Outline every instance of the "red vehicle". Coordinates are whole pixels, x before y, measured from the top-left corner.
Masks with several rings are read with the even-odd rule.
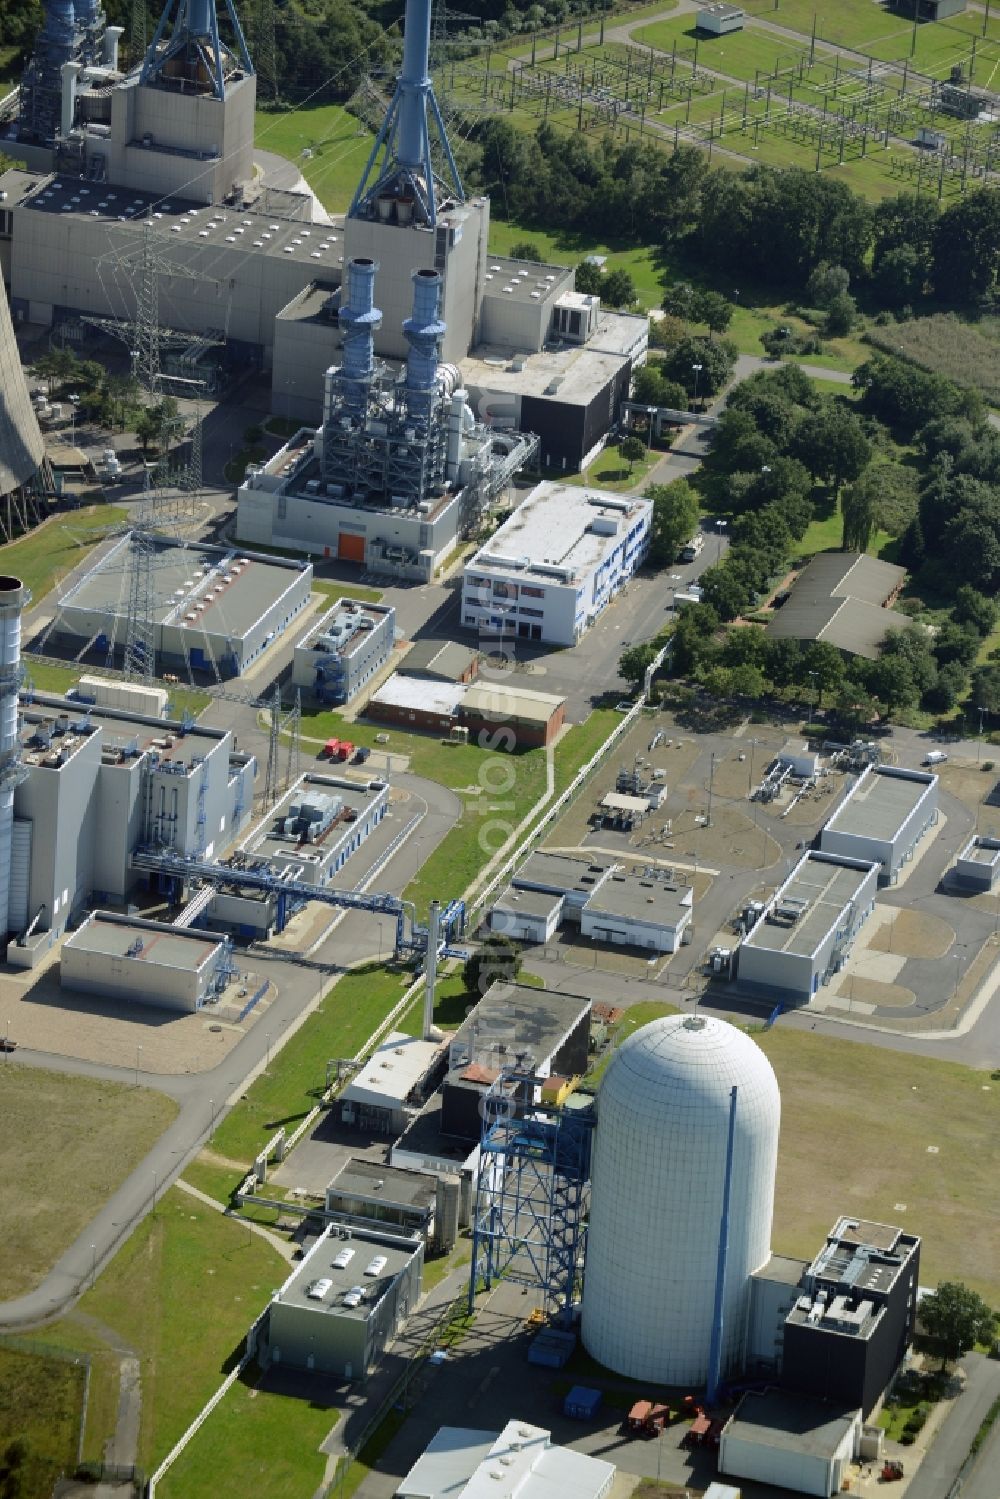
[[[686,1443],[691,1446],[714,1446],[718,1445],[721,1429],[720,1423],[713,1420],[701,1410],[695,1418],[685,1437]]]
[[[335,752],[331,757],[339,761],[346,762],[351,758],[355,751],[355,747],[353,743],[349,741],[340,741],[337,745]]]
[[[333,759],[337,757],[340,747],[340,741],[335,738],[330,738],[323,746],[319,754],[319,758]]]
[[[648,1439],[656,1438],[670,1420],[669,1407],[646,1400],[640,1400],[633,1405],[622,1424],[623,1434]]]

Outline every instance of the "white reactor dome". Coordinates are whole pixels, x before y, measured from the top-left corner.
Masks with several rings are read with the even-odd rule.
[[[715,1306],[732,1088],[736,1096],[721,1369],[724,1376],[742,1368],[747,1333],[750,1277],[769,1257],[781,1102],[776,1079],[767,1057],[750,1037],[720,1019],[677,1015],[654,1022],[635,1032],[614,1055],[599,1090],[592,1167],[592,1194],[582,1308],[582,1338],[589,1355],[621,1375],[657,1384],[695,1386],[706,1383]]]

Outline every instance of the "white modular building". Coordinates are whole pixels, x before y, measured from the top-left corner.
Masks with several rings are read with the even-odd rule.
[[[549,1430],[511,1419],[501,1433],[454,1427],[441,1427],[395,1491],[397,1499],[505,1499],[569,1499],[605,1499],[614,1485],[615,1471],[613,1464],[566,1447],[554,1446]]]
[[[581,934],[599,943],[635,947],[661,953],[675,953],[693,917],[693,887],[680,880],[639,877],[621,872],[616,873],[588,898],[581,911]]]
[[[67,939],[62,948],[60,978],[62,987],[112,1000],[116,999],[191,1014],[222,995],[233,973],[229,943],[196,930],[99,911],[91,914],[83,925]]]
[[[958,885],[985,893],[992,890],[1000,873],[1000,838],[974,835],[961,850],[951,872],[952,878]]]
[[[937,821],[938,776],[931,772],[892,766],[866,767],[850,788],[836,810],[821,831],[819,846],[822,851],[879,863],[882,883],[895,883],[903,865],[911,860],[921,835]]]
[[[485,635],[506,636],[555,645],[574,645],[644,561],[648,548],[653,503],[645,498],[545,481],[538,486],[464,567],[461,624]]]
[[[443,1057],[440,1043],[393,1031],[378,1047],[340,1093],[338,1103],[341,1122],[371,1133],[381,1133],[397,1138],[425,1101],[422,1093]]]
[[[742,30],[745,22],[745,11],[740,7],[725,0],[714,0],[714,3],[700,6],[697,13],[697,29],[715,36],[724,36]]]
[[[824,982],[843,967],[862,925],[874,909],[881,865],[877,862],[809,850],[769,900],[737,950],[737,977],[742,985],[760,990],[777,1000],[795,1003],[808,1002]]]
[[[819,1400],[773,1390],[745,1393],[737,1410],[722,1431],[719,1450],[719,1471],[728,1476],[750,1480],[807,1495],[823,1496],[828,1499],[844,1490],[851,1463],[860,1450],[862,1423],[861,1409],[851,1410]]]
[[[347,702],[366,685],[388,659],[394,646],[395,628],[395,610],[391,606],[367,603],[347,596],[337,600],[295,647],[291,682],[322,701],[337,704]]]
[[[780,1117],[779,1088],[767,1057],[750,1037],[720,1019],[677,1015],[645,1025],[625,1041],[613,1057],[598,1092],[592,1171],[592,1197],[583,1295],[582,1340],[589,1355],[626,1378],[688,1388],[706,1384],[714,1326],[722,1312],[721,1372],[724,1378],[745,1366],[752,1274],[768,1261]],[[718,1260],[731,1132],[732,1149],[727,1271],[722,1306],[718,1307]]]

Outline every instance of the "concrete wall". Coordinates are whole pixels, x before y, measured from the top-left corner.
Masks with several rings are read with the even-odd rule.
[[[272,362],[271,407],[273,414],[317,425],[322,421],[325,377],[327,369],[339,362],[341,340],[336,321],[324,323],[281,316],[275,323]]]
[[[498,932],[515,940],[533,943],[544,943],[554,935],[560,923],[561,907],[556,904],[548,917],[528,913],[512,906],[502,906],[497,904],[492,909],[488,918],[491,931]]]
[[[359,692],[388,659],[395,644],[395,611],[391,608],[374,608],[362,604],[361,613],[374,622],[374,627],[360,637],[350,637],[343,653],[335,655],[331,652],[311,649],[305,643],[297,645],[294,652],[292,683],[326,702],[345,702]],[[324,617],[317,620],[304,640],[309,641],[322,631]],[[338,674],[331,669],[338,663],[343,670]]]
[[[133,958],[80,950],[68,942],[62,947],[60,980],[63,987],[105,998],[129,1001],[182,1013],[193,1013],[201,1006],[223,958],[223,949],[220,943],[200,969],[168,966],[139,957]]]
[[[807,1451],[766,1445],[763,1440],[747,1441],[724,1433],[721,1440],[719,1458],[719,1471],[727,1476],[755,1480],[761,1483],[789,1489],[801,1495],[832,1496],[840,1492],[841,1484],[847,1473],[855,1442],[854,1433],[846,1437],[834,1459],[812,1454]],[[860,1417],[857,1432],[860,1438]]]
[[[402,333],[402,322],[411,314],[413,297],[412,272],[418,269],[439,269],[444,277],[442,314],[447,327],[442,346],[442,360],[454,363],[465,356],[473,340],[488,238],[489,199],[471,199],[463,208],[452,211],[434,230],[413,226],[403,227],[366,220],[347,219],[344,231],[344,263],[357,256],[374,259],[380,265],[375,284],[375,303],[383,312],[382,328],[374,335],[377,354],[403,359],[409,347]]]
[[[690,924],[692,913],[690,907],[673,925],[645,920],[639,917],[611,915],[600,910],[598,897],[595,910],[590,904],[584,906],[581,915],[581,934],[599,942],[634,946],[661,952],[674,953],[679,945],[683,931]]]
[[[256,80],[252,74],[228,86],[224,102],[209,96],[183,95],[164,88],[148,85],[119,88],[113,92],[108,178],[113,184],[139,191],[150,191],[207,203],[222,203],[238,185],[251,181],[253,173],[252,151]],[[153,137],[149,147],[142,143],[146,135]]]
[[[794,1306],[800,1289],[796,1286],[762,1277],[752,1277],[747,1339],[747,1367],[749,1373],[763,1369],[779,1371],[782,1365],[782,1350],[785,1319]]]
[[[120,276],[108,280],[105,257],[109,251],[134,252],[140,247],[141,229],[137,223],[53,213],[16,204],[13,210],[14,229],[11,262],[11,300],[30,312],[32,320],[50,323],[57,307],[130,319],[135,316],[135,300],[129,278]],[[231,340],[262,347],[264,368],[270,365],[276,313],[316,277],[316,264],[230,245],[189,241],[184,244],[184,263],[206,279],[171,278],[167,284],[171,326],[201,330],[226,327]],[[161,314],[165,317],[164,288],[161,284]],[[91,186],[95,204],[101,191]]]
[[[26,780],[15,790],[15,816],[32,822],[32,840],[29,886],[29,922],[43,906],[42,928],[58,932],[64,929],[69,915],[84,906],[93,886],[93,869],[99,829],[95,788],[100,762],[100,736],[95,732],[60,769],[32,766]]]

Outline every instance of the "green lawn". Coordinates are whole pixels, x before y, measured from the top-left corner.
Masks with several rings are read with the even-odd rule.
[[[807,558],[818,552],[842,549],[843,533],[842,517],[838,506],[830,514],[812,521],[801,540],[796,545],[796,554]],[[895,541],[889,532],[878,530],[873,533],[867,551],[869,555],[879,557]]]
[[[369,603],[379,603],[383,596],[381,591],[373,588],[344,583],[340,581],[335,581],[313,578],[312,592],[323,594],[331,604],[343,596]]]
[[[3,1183],[5,1225],[0,1252],[0,1299],[22,1295],[40,1283],[49,1269],[141,1160],[178,1113],[174,1101],[156,1091],[24,1066],[5,1058],[0,1062],[4,1126],[0,1144],[0,1179]],[[8,1002],[11,1038],[18,1037],[17,1007]]]
[[[331,1058],[355,1056],[401,996],[412,975],[387,970],[376,964],[346,973],[325,995],[322,1003],[281,1050],[273,1055],[268,1071],[257,1078],[242,1099],[216,1129],[209,1148],[219,1156],[249,1165],[263,1145],[284,1124],[290,1134],[317,1102],[324,1089],[326,1063]],[[387,950],[392,942],[391,921],[385,921]],[[235,1170],[228,1178],[230,1191],[238,1183],[239,1172]],[[267,1019],[258,1022],[266,1029]]]
[[[258,147],[296,161],[306,179],[326,208],[333,213],[343,212],[348,208],[371,149],[373,137],[361,121],[339,104],[304,105],[291,112],[257,110],[255,127],[255,143]],[[311,151],[311,158],[302,157],[303,150]]]
[[[5,574],[19,577],[30,590],[36,602],[50,590],[58,580],[84,560],[92,547],[106,530],[126,521],[127,513],[119,507],[101,505],[87,507],[67,515],[60,514],[16,541],[0,546],[0,566]]]
[[[95,666],[86,664],[60,664],[33,660],[30,655],[25,657],[25,671],[35,691],[65,694],[86,674],[95,672]],[[180,719],[185,711],[196,719],[212,701],[210,695],[195,689],[162,683],[153,683],[165,687],[169,694],[169,705],[172,716]]]
[[[773,1239],[774,1252],[809,1259],[839,1213],[897,1223],[922,1235],[921,1280],[930,1285],[944,1278],[966,1282],[995,1306],[1000,1298],[1000,1270],[995,1241],[994,1183],[998,1167],[998,1090],[984,1091],[984,1072],[905,1053],[888,1053],[860,1042],[837,1040],[818,1031],[793,1029],[779,1022],[773,1029],[753,1036],[773,1064],[781,1091],[782,1113]],[[668,1006],[631,1007],[622,1026],[632,1028],[671,1011]],[[816,1169],[825,1158],[832,1139],[851,1170],[837,1174]]]
[[[140,1354],[143,1396],[140,1460],[148,1470],[163,1458],[216,1388],[242,1350],[248,1326],[288,1274],[288,1265],[262,1237],[173,1188],[162,1198],[155,1215],[146,1218],[82,1302],[82,1309],[114,1330]]]
[[[769,73],[798,64],[809,43],[799,44],[776,34],[750,27],[724,37],[712,37],[696,30],[694,16],[688,15],[676,19],[654,23],[632,32],[634,41],[670,54],[674,46],[690,62],[696,41],[698,66],[736,79],[753,81],[758,73]],[[817,49],[817,60],[832,61],[832,55]]]
[[[617,491],[626,491],[638,489],[646,476],[664,455],[664,451],[654,448],[648,449],[644,457],[630,466],[621,459],[615,446],[610,444],[585,472],[584,482]]]
[[[252,1364],[234,1385],[156,1489],[166,1499],[203,1499],[207,1496],[266,1493],[269,1499],[305,1499],[321,1487],[327,1458],[318,1449],[339,1418],[339,1412],[317,1399],[304,1398],[301,1391],[295,1394],[278,1393]]]
[[[818,5],[815,0],[780,0],[776,8],[773,0],[744,0],[744,8],[749,14],[801,33],[807,41],[812,31],[815,16],[818,36],[828,42],[870,52],[871,44],[879,42],[887,48],[898,37],[900,46],[905,38],[907,51],[913,24],[869,0],[837,0],[834,4]]]
[[[18,1480],[4,1479],[2,1493],[30,1499],[50,1495],[57,1479],[76,1465],[78,1436],[83,1409],[85,1365],[0,1345],[0,1455],[15,1438],[25,1442],[27,1450]]]

